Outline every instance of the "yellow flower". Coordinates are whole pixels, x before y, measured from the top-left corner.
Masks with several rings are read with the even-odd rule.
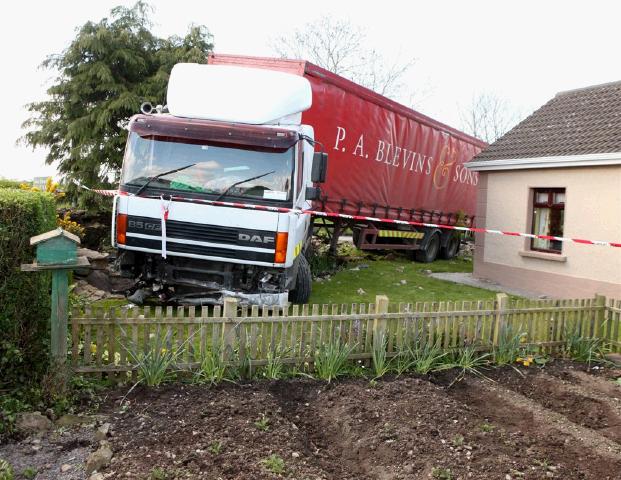
[[[530,366],[531,362],[527,360],[526,359],[523,363],[523,365],[527,367]]]
[[[97,348],[96,344],[92,343],[91,342],[90,349],[91,353],[94,354],[96,353],[97,349]]]

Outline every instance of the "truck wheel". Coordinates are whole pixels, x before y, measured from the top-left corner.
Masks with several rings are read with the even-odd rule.
[[[295,288],[289,292],[289,301],[295,304],[303,304],[307,303],[311,293],[312,283],[312,276],[309,263],[308,262],[304,255],[300,255],[298,269],[295,284]]]
[[[417,262],[425,263],[429,263],[434,261],[439,253],[441,244],[440,239],[440,235],[436,232],[430,239],[427,244],[425,250],[415,250],[414,257]]]
[[[460,243],[460,239],[459,235],[455,235],[451,234],[451,235],[447,242],[446,246],[441,249],[440,254],[441,258],[449,260],[455,257],[459,251]]]

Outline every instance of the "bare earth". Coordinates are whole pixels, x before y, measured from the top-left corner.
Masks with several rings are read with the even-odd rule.
[[[365,379],[348,379],[328,384],[307,379],[222,385],[214,388],[177,384],[156,389],[138,388],[129,395],[129,408],[122,409],[118,402],[128,389],[111,390],[101,412],[112,425],[111,444],[115,454],[111,465],[102,471],[106,478],[295,479],[543,479],[621,479],[621,387],[614,380],[621,375],[621,371],[607,368],[586,372],[584,366],[556,361],[543,369],[521,368],[524,377],[511,368],[485,371],[486,379],[470,376],[454,384],[455,371],[429,377],[404,377],[381,380],[373,387]],[[96,442],[89,443],[88,427],[77,428],[63,435],[47,434],[39,451],[33,451],[31,440],[0,446],[0,456],[19,466],[37,465],[40,469],[39,479],[65,479],[86,478],[81,466],[86,454],[96,448]],[[285,473],[278,475],[271,472],[260,462],[274,453],[284,460]],[[49,454],[42,461],[38,459],[54,449],[62,459],[54,462]],[[72,464],[71,471],[60,472],[60,463]],[[265,415],[267,430],[254,424]],[[165,477],[150,476],[156,466]]]

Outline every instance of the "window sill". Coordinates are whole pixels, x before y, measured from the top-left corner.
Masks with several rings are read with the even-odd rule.
[[[527,250],[519,251],[519,255],[523,257],[533,258],[558,262],[566,262],[567,258],[565,255],[549,253]]]

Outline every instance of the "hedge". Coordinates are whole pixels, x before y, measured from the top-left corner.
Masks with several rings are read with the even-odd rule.
[[[8,388],[22,384],[34,379],[46,369],[49,332],[50,293],[50,275],[45,273],[30,273],[20,272],[19,268],[21,263],[31,263],[34,258],[34,248],[29,245],[30,237],[55,228],[55,209],[53,196],[45,193],[6,188],[1,188],[0,193],[0,384],[0,389]]]
[[[0,189],[11,188],[16,188],[16,189],[20,188],[21,182],[16,181],[2,178],[0,178]]]

